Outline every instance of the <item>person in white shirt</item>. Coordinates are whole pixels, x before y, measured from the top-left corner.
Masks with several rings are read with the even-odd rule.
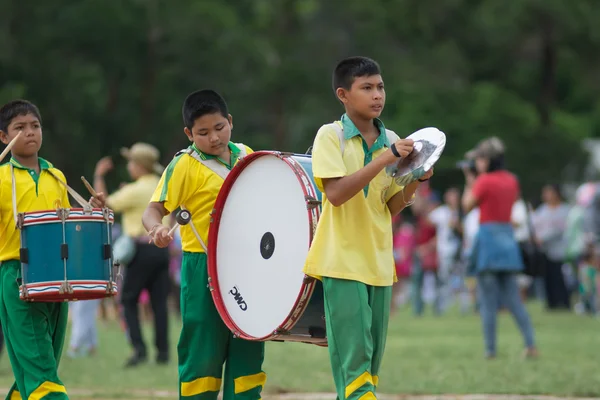
[[[521,197],[513,204],[511,217],[514,230],[515,238],[519,245],[530,240],[530,232],[528,218],[527,205],[523,199]],[[531,277],[523,273],[520,273],[517,278],[518,283],[523,301],[525,301],[527,296],[527,291],[533,280]]]
[[[438,275],[441,281],[440,291],[442,310],[448,305],[450,294],[450,279],[460,247],[460,239],[456,232],[459,225],[460,191],[456,188],[450,188],[444,194],[444,204],[437,207],[428,215],[428,219],[436,228],[438,263]]]

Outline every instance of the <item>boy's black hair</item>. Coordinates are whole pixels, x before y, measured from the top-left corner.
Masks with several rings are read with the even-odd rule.
[[[195,120],[198,118],[208,114],[220,113],[223,117],[228,118],[229,113],[227,105],[223,97],[213,90],[207,89],[193,92],[186,97],[182,109],[183,119],[184,125],[191,130]]]
[[[26,100],[17,99],[5,104],[0,109],[0,131],[7,133],[8,127],[14,118],[20,115],[23,116],[28,114],[32,114],[38,119],[41,124],[42,121],[41,116],[38,108],[32,103]]]
[[[369,58],[360,56],[352,57],[344,59],[338,63],[333,72],[333,88],[334,94],[340,87],[349,91],[356,77],[359,77],[377,75],[381,74],[380,66],[377,62]]]

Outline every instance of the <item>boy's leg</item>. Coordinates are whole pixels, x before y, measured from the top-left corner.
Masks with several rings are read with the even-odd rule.
[[[57,370],[60,362],[67,330],[68,316],[68,303],[49,303],[48,306],[50,316],[49,321],[51,331],[52,345],[54,352],[54,357],[56,361]]]
[[[5,346],[11,365],[15,381],[9,390],[4,400],[21,400],[20,391],[19,393],[18,385],[22,387],[24,386],[23,381],[23,371],[17,363],[13,363],[13,359],[17,360],[12,349],[11,343],[5,340]],[[5,339],[7,336],[6,330],[7,322],[7,308],[0,294],[0,319],[2,322],[2,334]],[[4,281],[3,272],[0,269],[0,285],[2,285]]]
[[[328,348],[338,399],[356,399],[367,400],[376,398],[374,394],[375,388],[371,371],[373,350],[372,327],[372,311],[369,302],[368,286],[361,282],[323,277],[323,283],[326,323],[328,338]],[[389,307],[389,298],[385,307]]]
[[[1,284],[1,312],[8,353],[21,397],[25,399],[63,400],[68,398],[65,388],[57,375],[58,362],[64,339],[67,317],[67,304],[61,304],[55,308],[64,311],[63,313],[54,313],[50,310],[57,304],[29,303],[20,300],[17,280],[20,276],[20,265],[18,261],[4,262],[0,268]],[[11,400],[17,398],[12,389],[7,398]]]
[[[182,261],[181,288],[181,308],[183,325],[178,345],[180,396],[180,400],[195,400],[216,399],[220,390],[222,381],[222,368],[226,357],[230,334],[222,322],[213,302],[208,285],[207,259],[205,253],[184,253]]]
[[[373,339],[373,354],[371,370],[374,386],[377,387],[379,379],[378,376],[385,349],[387,334],[389,319],[389,308],[387,305],[391,296],[392,290],[392,286],[380,287],[374,287],[372,286],[368,288],[370,296],[369,301],[372,311],[372,324],[371,331]]]
[[[265,385],[267,377],[262,370],[262,365],[264,358],[264,342],[249,341],[231,338],[229,342],[225,373],[224,391],[223,400],[231,400],[235,399],[250,400],[257,400],[261,398],[261,392]]]

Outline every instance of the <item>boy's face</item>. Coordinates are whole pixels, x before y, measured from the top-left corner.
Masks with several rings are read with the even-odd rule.
[[[6,132],[0,130],[0,139],[2,143],[7,144],[22,130],[22,134],[12,148],[12,154],[22,157],[30,157],[36,155],[41,147],[42,143],[42,133],[41,124],[36,116],[29,114],[16,116],[9,124]]]
[[[346,90],[342,88],[338,88],[338,96],[344,104],[346,108],[358,114],[366,119],[378,118],[382,113],[385,103],[385,93],[384,84],[381,75],[356,77],[350,89]]]
[[[190,141],[194,142],[198,149],[207,154],[219,156],[228,151],[228,144],[231,138],[232,120],[231,114],[226,118],[218,112],[217,113],[207,114],[200,117],[195,120],[191,130],[186,127],[184,131]]]

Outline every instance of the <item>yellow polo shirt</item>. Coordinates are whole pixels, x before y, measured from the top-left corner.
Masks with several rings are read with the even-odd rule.
[[[135,181],[124,186],[108,197],[106,203],[109,208],[118,213],[122,213],[122,228],[124,233],[132,238],[148,235],[142,223],[142,216],[159,182],[160,176],[153,174],[149,174],[139,178]]]
[[[14,165],[14,170],[16,186],[17,213],[48,210],[59,208],[71,208],[66,188],[57,181],[48,171],[49,170],[66,184],[66,179],[61,171],[55,168],[46,160],[39,158],[40,174],[23,166],[11,157],[11,160],[0,167],[0,261],[19,260],[20,238],[20,230],[16,228],[13,211],[12,194],[12,181],[10,164]]]
[[[150,202],[161,202],[169,212],[173,212],[183,205],[192,214],[192,221],[198,233],[204,242],[208,245],[208,234],[212,210],[218,194],[222,186],[224,179],[187,153],[183,153],[176,156],[171,162],[163,174]],[[183,251],[203,253],[203,249],[192,231],[190,224],[180,227]],[[229,147],[231,154],[231,162],[228,164],[216,157],[203,153],[192,144],[191,148],[203,159],[216,159],[230,170],[238,162],[240,150],[234,143],[230,142]],[[244,145],[247,155],[253,152],[249,147]]]
[[[317,278],[326,277],[359,281],[371,286],[390,286],[396,281],[395,266],[393,255],[391,214],[387,206],[387,200],[403,189],[383,170],[360,192],[339,207],[335,207],[328,201],[323,188],[322,179],[343,177],[354,173],[387,150],[390,144],[387,138],[384,125],[381,121],[375,120],[381,134],[369,150],[362,136],[348,116],[344,114],[338,124],[342,124],[346,142],[343,156],[340,147],[340,140],[336,132],[332,127],[325,125],[320,128],[314,141],[312,153],[312,165],[315,182],[323,194],[322,205],[322,213],[305,264],[304,273]]]

